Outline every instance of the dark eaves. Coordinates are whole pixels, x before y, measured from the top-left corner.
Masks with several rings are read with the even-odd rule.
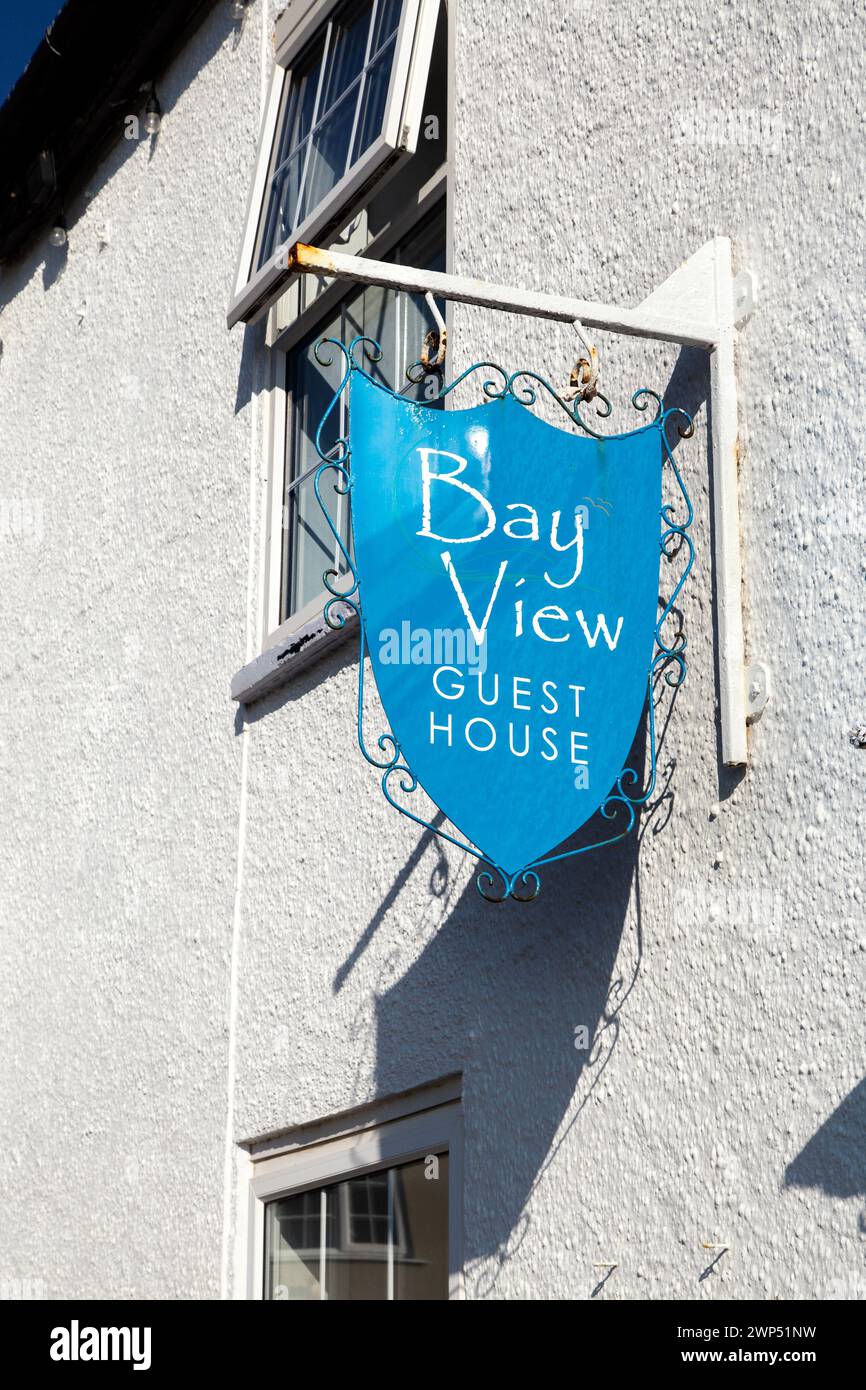
[[[12,260],[69,205],[113,145],[123,136],[125,116],[143,111],[148,92],[218,0],[67,0],[0,110],[0,261]]]

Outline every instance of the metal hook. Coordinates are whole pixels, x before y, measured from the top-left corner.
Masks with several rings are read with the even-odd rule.
[[[588,338],[579,320],[574,319],[572,325],[581,343],[586,350],[587,356],[578,359],[570,375],[568,388],[562,393],[565,400],[580,400],[589,401],[596,395],[599,372],[599,356],[598,351]]]
[[[447,330],[445,322],[439,310],[432,293],[428,291],[425,295],[425,301],[436,323],[436,328],[428,331],[425,335],[420,356],[420,361],[423,367],[430,371],[439,371],[444,364],[447,347]]]

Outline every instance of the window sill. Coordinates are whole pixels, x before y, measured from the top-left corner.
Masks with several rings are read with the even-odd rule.
[[[353,609],[346,605],[341,608],[345,618],[343,627],[336,629],[329,627],[321,611],[260,654],[236,673],[231,684],[231,698],[242,705],[249,705],[280,688],[298,676],[328,652],[332,650],[357,631],[358,619]]]

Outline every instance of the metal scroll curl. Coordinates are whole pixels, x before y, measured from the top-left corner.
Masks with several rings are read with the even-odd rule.
[[[400,814],[476,859],[480,865],[476,881],[479,894],[489,902],[530,901],[539,895],[542,868],[624,839],[634,827],[640,809],[651,799],[657,783],[657,751],[654,689],[659,681],[676,690],[687,675],[687,639],[681,625],[670,633],[676,603],[695,562],[694,544],[689,533],[694,519],[693,506],[669,442],[669,430],[686,439],[694,433],[692,418],[680,407],[666,407],[658,393],[644,387],[632,394],[631,405],[639,414],[652,416],[627,435],[655,427],[659,432],[663,453],[675,485],[676,500],[660,505],[660,552],[670,563],[679,562],[679,575],[655,625],[653,654],[647,677],[649,769],[645,784],[638,769],[625,765],[596,813],[609,834],[578,847],[540,857],[512,874],[461,837],[433,824],[402,801],[416,793],[420,785],[395,735],[387,729],[369,746],[364,729],[364,690],[367,638],[362,617],[361,580],[357,566],[322,496],[322,481],[331,473],[334,491],[349,496],[353,485],[350,437],[341,435],[327,450],[323,445],[323,432],[353,376],[359,373],[373,380],[366,368],[382,359],[382,350],[374,338],[358,335],[348,343],[325,337],[315,347],[315,357],[324,366],[342,360],[342,376],[317,429],[315,444],[320,463],[314,474],[315,494],[342,561],[343,571],[331,567],[322,576],[328,596],[323,615],[330,628],[341,629],[352,612],[359,620],[359,671],[357,693],[357,741],[363,757],[379,774],[383,796]],[[581,410],[581,401],[567,402],[541,374],[525,369],[510,372],[490,360],[473,364],[423,402],[426,406],[445,399],[461,384],[480,377],[482,396],[489,401],[508,396],[530,409],[543,394],[553,400],[577,429],[596,439],[608,438],[593,428]],[[418,361],[407,370],[407,380],[416,386],[431,376],[430,366]],[[597,393],[591,401],[597,416],[607,418],[612,412],[611,401]],[[399,399],[405,398],[376,381],[376,387]]]

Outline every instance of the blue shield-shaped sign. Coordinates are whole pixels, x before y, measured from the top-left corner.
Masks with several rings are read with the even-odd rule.
[[[452,824],[507,878],[551,855],[605,803],[622,772],[646,701],[658,616],[662,435],[653,425],[617,437],[583,437],[548,424],[508,392],[467,410],[442,410],[398,398],[359,370],[350,381],[350,462],[353,544],[366,640],[380,697],[406,766]]]

